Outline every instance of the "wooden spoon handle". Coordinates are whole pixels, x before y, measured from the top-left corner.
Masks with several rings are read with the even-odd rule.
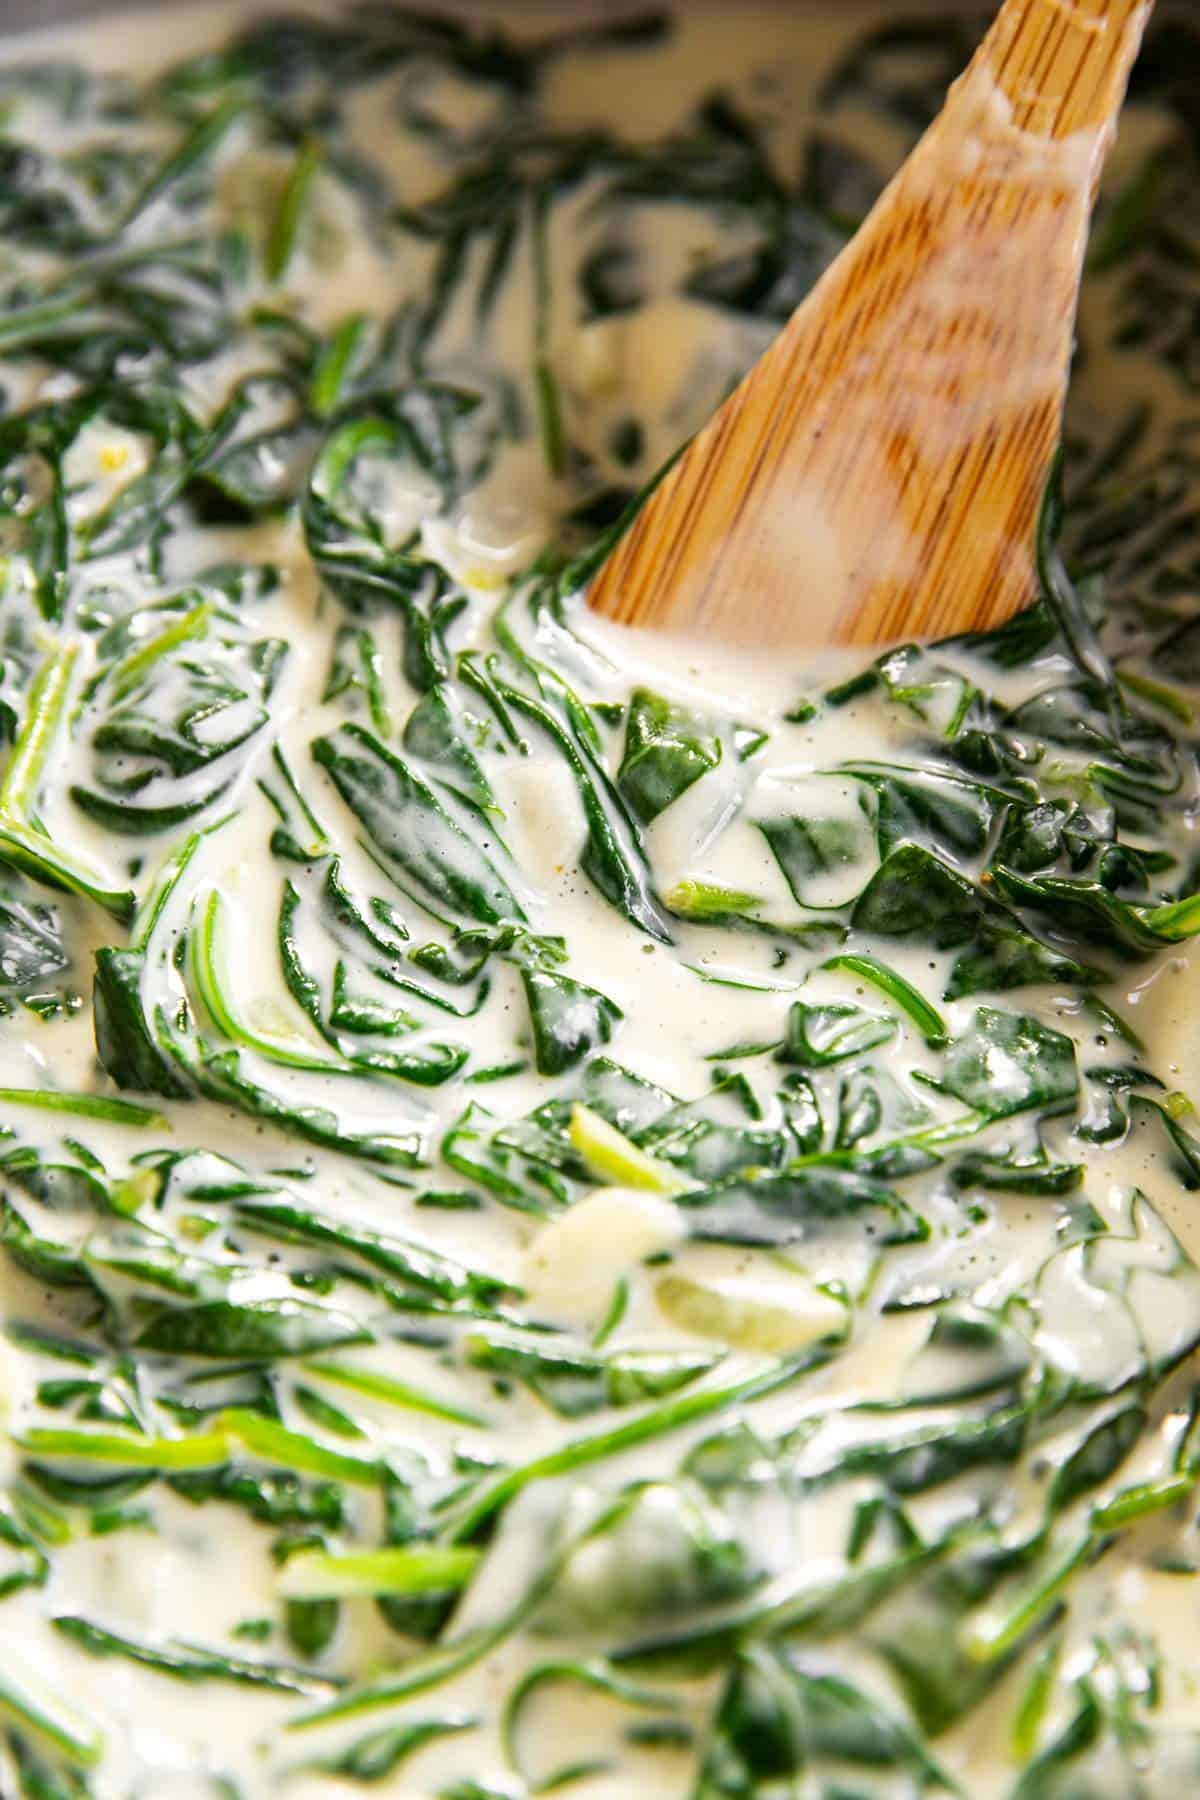
[[[1149,9],[1144,0],[1013,0],[1002,10],[981,47],[978,58],[989,68],[996,86],[1011,101],[1013,124],[1030,135],[1059,139],[1116,118]]]
[[[766,353],[663,480],[590,586],[588,604],[616,621],[752,645],[875,644],[988,627],[1017,611],[1037,592],[1033,545],[1038,507],[1058,440],[1091,204],[1151,0],[1009,0],[936,119],[864,224]]]

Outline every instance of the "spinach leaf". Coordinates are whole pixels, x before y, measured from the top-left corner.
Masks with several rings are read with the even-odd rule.
[[[921,1242],[929,1236],[929,1224],[898,1195],[880,1183],[843,1168],[818,1164],[814,1166],[791,1165],[777,1171],[752,1172],[712,1186],[688,1190],[677,1197],[695,1237],[731,1243],[784,1246],[859,1227],[881,1245]]]
[[[121,834],[154,834],[186,823],[227,792],[236,774],[235,760],[267,722],[269,699],[287,650],[280,640],[249,641],[212,633],[212,602],[203,598],[149,640],[114,660],[93,689],[90,720],[91,781],[72,785],[72,800],[93,820]]]
[[[1031,1017],[981,1007],[976,1010],[971,1026],[949,1046],[938,1084],[989,1119],[1001,1119],[1036,1106],[1048,1115],[1069,1108],[1079,1092],[1074,1040]]]
[[[96,951],[93,994],[94,1027],[97,1053],[103,1067],[120,1088],[175,1097],[188,1096],[191,1087],[158,1040],[144,1009],[142,986],[146,965],[145,950],[103,946]]]
[[[560,1075],[576,1065],[592,1051],[609,1042],[623,1015],[615,1003],[593,988],[558,971],[523,962],[521,973],[533,1031],[537,1068],[542,1075]]]
[[[478,480],[491,458],[496,428],[481,411],[481,395],[442,383],[416,383],[392,395],[379,395],[337,420],[324,442],[314,464],[301,508],[307,549],[325,583],[352,613],[370,613],[382,606],[397,607],[417,623],[426,581],[425,558],[416,545],[416,526],[431,485],[443,510]],[[430,663],[440,665],[436,625],[428,643]],[[430,568],[428,575],[438,587],[438,571]]]
[[[365,1341],[371,1335],[343,1314],[305,1300],[209,1300],[193,1306],[167,1308],[151,1319],[138,1336],[140,1348],[184,1356],[271,1361],[279,1357],[309,1355],[341,1345]]]
[[[719,731],[686,708],[644,688],[636,688],[629,699],[624,753],[616,781],[631,810],[646,825],[698,780],[719,765],[723,752]]]
[[[930,851],[917,844],[905,844],[890,853],[855,904],[851,926],[877,937],[958,950],[945,991],[948,1000],[974,993],[1057,983],[1088,985],[1104,978],[1098,971],[1041,942],[1022,923],[1019,917]]]
[[[579,864],[606,899],[646,934],[666,944],[672,940],[646,866],[639,827],[576,725],[580,710],[567,689],[562,697],[568,721],[550,705],[504,683],[498,691],[513,710],[534,719],[566,762],[580,795],[589,831]]]
[[[431,687],[409,714],[404,727],[403,741],[406,751],[421,761],[447,786],[464,800],[484,812],[495,810],[496,802],[491,786],[470,742],[470,726],[450,683],[440,682]]]
[[[529,1341],[505,1340],[474,1334],[466,1340],[466,1357],[472,1367],[524,1382],[535,1395],[564,1418],[582,1417],[610,1406],[624,1406],[664,1397],[688,1385],[713,1367],[714,1358],[677,1353],[623,1352],[604,1359]]]
[[[330,1683],[323,1678],[273,1663],[256,1661],[172,1643],[161,1647],[144,1644],[110,1631],[80,1616],[60,1615],[53,1620],[54,1628],[91,1655],[123,1657],[180,1681],[222,1680],[238,1685],[263,1688],[279,1692],[311,1695],[329,1691]]]
[[[522,908],[485,848],[454,821],[428,784],[406,763],[364,728],[351,724],[313,742],[312,754],[363,827],[376,851],[402,887],[415,890],[415,896],[437,916],[493,923],[524,918]]]
[[[998,888],[1016,905],[1044,916],[1058,936],[1073,947],[1099,945],[1125,959],[1141,959],[1155,953],[1171,941],[1154,928],[1153,915],[1148,918],[1143,911],[1118,898],[1099,882],[1049,876],[1027,877],[998,865],[991,873]]]
[[[848,1002],[809,1003],[795,1001],[789,1011],[786,1038],[777,1053],[777,1060],[811,1068],[819,1068],[843,1061],[877,1047],[895,1035],[896,1021]]]
[[[741,1651],[723,1690],[697,1792],[698,1800],[729,1800],[771,1790],[776,1784],[810,1774],[817,1778],[847,1769],[861,1771],[866,1780],[878,1772],[909,1773],[917,1779],[921,1791],[954,1792],[954,1786],[931,1760],[906,1722],[835,1672],[789,1653],[784,1647],[764,1643]],[[849,1790],[824,1788],[830,1793]]]
[[[0,892],[0,990],[23,992],[58,975],[69,966],[70,956],[64,942],[59,915],[55,907],[23,900],[10,885],[8,893]]]
[[[802,905],[813,905],[808,892],[809,884],[853,867],[861,858],[861,836],[851,821],[834,818],[792,816],[760,821],[759,826],[796,900]]]
[[[310,1767],[343,1780],[371,1784],[387,1780],[410,1758],[427,1745],[449,1735],[472,1729],[476,1721],[468,1717],[451,1716],[417,1721],[374,1731],[358,1739],[342,1752],[313,1762]]]

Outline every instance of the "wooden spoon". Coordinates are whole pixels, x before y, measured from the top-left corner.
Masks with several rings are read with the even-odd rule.
[[[852,240],[751,372],[667,474],[597,575],[587,597],[592,608],[616,621],[749,644],[883,643],[987,627],[1021,609],[1036,593],[1034,538],[1038,508],[1060,432],[1088,226],[1098,181],[1152,0],[1008,0],[935,121]]]

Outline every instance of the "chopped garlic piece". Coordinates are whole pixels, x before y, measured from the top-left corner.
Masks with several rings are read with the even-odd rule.
[[[622,1133],[591,1109],[577,1103],[572,1110],[569,1132],[572,1144],[599,1175],[614,1179],[622,1185],[668,1195],[684,1191],[692,1184],[671,1165],[643,1151]]]
[[[659,1279],[655,1291],[659,1307],[674,1324],[703,1337],[714,1338],[739,1349],[768,1353],[781,1353],[801,1349],[825,1337],[838,1334],[845,1326],[845,1306],[803,1276],[761,1274],[720,1277],[702,1282],[674,1272]]]
[[[542,1228],[527,1251],[520,1280],[534,1301],[556,1315],[582,1321],[597,1320],[610,1300],[615,1282],[645,1257],[673,1246],[685,1236],[685,1225],[677,1209],[670,1202],[654,1194],[626,1187],[600,1189]]]

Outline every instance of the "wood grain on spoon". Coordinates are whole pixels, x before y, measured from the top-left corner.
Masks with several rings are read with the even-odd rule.
[[[663,480],[593,582],[588,604],[616,621],[749,644],[878,643],[987,627],[1018,611],[1035,593],[1034,534],[1039,503],[1059,437],[1090,209],[1152,0],[1008,0],[935,121],[859,230],[774,343]]]

